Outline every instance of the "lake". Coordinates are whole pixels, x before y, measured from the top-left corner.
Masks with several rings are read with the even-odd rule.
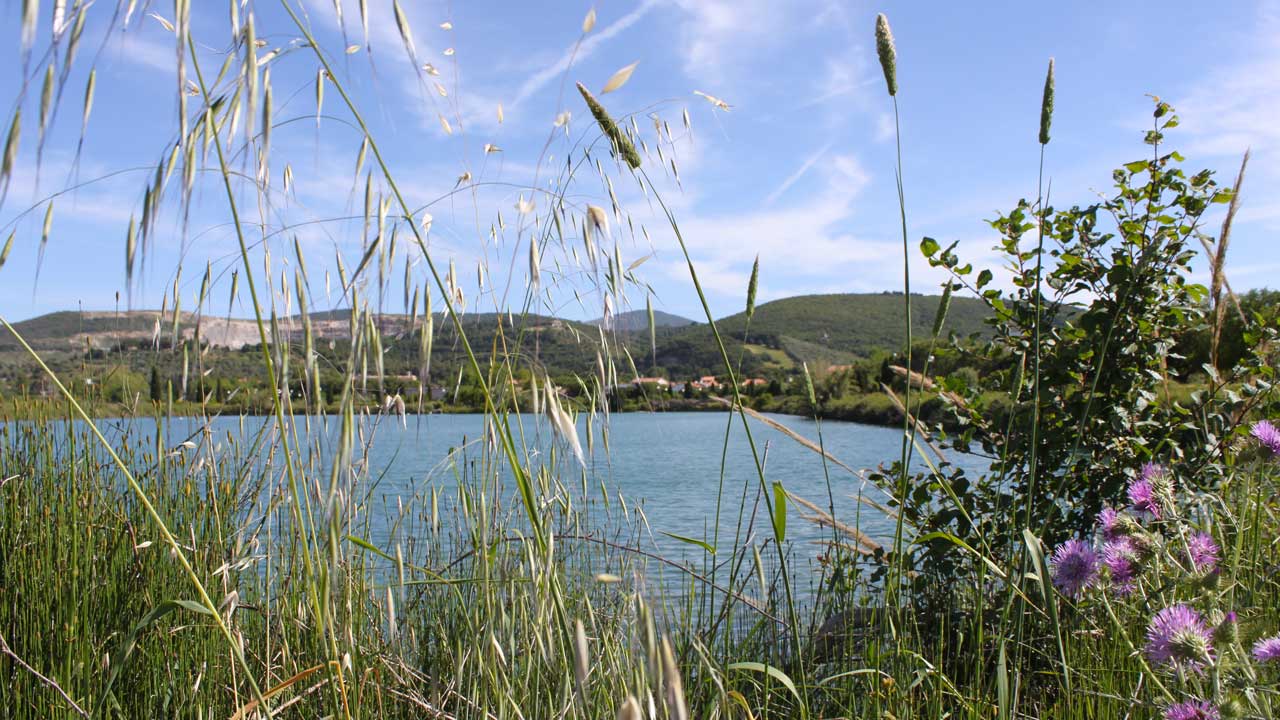
[[[585,416],[580,416],[578,427],[586,455],[586,482],[568,477],[565,486],[579,489],[578,503],[600,504],[605,491],[615,507],[619,496],[644,510],[654,544],[663,554],[699,552],[696,547],[670,538],[666,533],[711,541],[724,455],[722,533],[732,539],[745,489],[748,519],[758,497],[759,479],[740,418],[720,412],[618,413],[608,418],[608,450],[598,422],[589,449]],[[443,499],[453,497],[458,475],[448,460],[450,450],[472,442],[469,458],[482,455],[474,441],[483,434],[483,415],[476,414],[409,416],[403,427],[398,418],[383,417],[366,437],[370,477],[380,478],[363,489],[370,515],[369,540],[378,544],[389,541],[388,520],[399,504],[429,496],[435,486]],[[888,546],[893,538],[893,521],[857,498],[860,493],[881,504],[887,497],[873,485],[834,463],[825,463],[817,453],[764,423],[751,419],[751,430],[764,462],[767,482],[781,482],[787,491],[825,509],[829,507],[828,476],[837,518]],[[821,422],[821,441],[830,455],[858,471],[890,463],[900,456],[902,430],[829,420]],[[792,504],[789,510],[787,537],[796,555],[812,557],[820,551],[814,544],[831,532],[801,518],[812,511]],[[552,442],[565,452],[564,444],[554,438],[544,417],[519,416],[526,445],[544,453]],[[819,442],[819,424],[810,419],[777,415],[769,417],[815,443]],[[166,444],[174,446],[201,426],[196,418],[166,419]],[[109,438],[118,438],[126,422],[135,437],[154,433],[153,420],[101,421]],[[242,432],[241,418],[217,418],[212,421],[214,440]],[[951,453],[951,462],[972,472],[986,467],[982,458]],[[761,542],[772,535],[762,505],[754,527],[754,541]],[[259,429],[266,418],[245,418],[243,433]],[[917,455],[912,468],[921,471],[928,469]],[[518,511],[510,476],[511,508]],[[332,427],[337,418],[325,419]]]

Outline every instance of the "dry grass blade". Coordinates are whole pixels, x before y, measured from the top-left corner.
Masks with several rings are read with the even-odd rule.
[[[882,549],[882,546],[857,528],[841,522],[815,504],[787,490],[786,495],[794,502],[810,510],[815,515],[801,515],[802,519],[820,525],[830,527],[855,540],[859,552],[866,555],[874,554],[878,550]]]
[[[891,365],[890,370],[899,377],[908,378],[913,387],[937,393],[959,407],[964,408],[965,404],[963,398],[949,391],[938,389],[936,383],[931,379],[916,371],[909,371],[901,366]]]
[[[887,385],[881,384],[882,389],[891,400],[897,409],[903,414],[907,421],[914,430],[928,445],[934,453],[941,461],[946,462],[946,458],[934,442],[933,438],[926,428],[922,427],[917,418],[911,413],[907,409],[902,401],[893,390]]]
[[[263,693],[263,699],[267,700],[307,678],[325,667],[324,663],[302,670]],[[255,699],[250,701],[241,707],[231,716],[231,720],[241,720],[248,717],[259,705],[259,701]]]
[[[864,478],[864,473],[851,467],[824,450],[816,444],[788,427],[746,406],[736,406],[729,400],[718,396],[711,399],[729,408],[740,411],[748,416],[782,433],[806,448],[822,456],[828,461],[842,468],[860,478]]]
[[[9,657],[16,665],[30,673],[41,682],[54,690],[82,717],[89,719],[90,715],[80,705],[76,703],[58,683],[42,674],[33,668],[11,650],[4,637],[0,635],[0,655]]]
[[[1223,222],[1216,249],[1211,248],[1207,239],[1201,236],[1201,242],[1211,260],[1211,300],[1215,318],[1211,344],[1211,361],[1216,368],[1221,333],[1225,320],[1225,306],[1220,302],[1224,286],[1243,323],[1247,321],[1238,299],[1230,287],[1225,274],[1225,260],[1229,245],[1233,221],[1239,207],[1241,188],[1252,150],[1245,151],[1232,191],[1232,196]]]

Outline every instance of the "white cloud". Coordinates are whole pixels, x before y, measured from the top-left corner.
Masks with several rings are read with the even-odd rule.
[[[562,75],[573,62],[579,62],[589,57],[602,45],[636,23],[659,4],[659,0],[644,0],[635,9],[602,29],[593,32],[580,44],[570,47],[554,62],[528,77],[521,85],[510,104],[514,108],[521,105],[550,82]]]
[[[827,282],[835,274],[858,267],[860,275],[869,268],[898,256],[899,249],[893,242],[867,239],[852,230],[855,201],[871,179],[855,156],[822,154],[810,167],[824,178],[822,188],[785,208],[764,206],[748,211],[701,214],[694,207],[681,214],[680,225],[705,285],[719,292],[740,293],[745,286],[745,277],[756,254],[775,279],[774,291],[811,292],[815,283]],[[681,265],[668,270],[677,275]]]
[[[688,15],[681,28],[681,46],[686,74],[695,79],[715,83],[724,82],[728,65],[742,56],[749,55],[777,41],[776,29],[784,26],[779,13],[779,3],[768,0],[676,0],[676,4]]]
[[[797,170],[789,176],[764,199],[764,206],[772,206],[777,200],[781,196],[806,174],[814,165],[820,159],[829,151],[833,143],[829,141],[806,159]]]

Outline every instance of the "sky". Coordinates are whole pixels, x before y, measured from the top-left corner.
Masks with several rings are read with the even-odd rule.
[[[432,215],[426,250],[443,275],[452,264],[468,310],[520,309],[529,280],[528,242],[544,243],[538,311],[582,319],[602,315],[605,294],[572,227],[563,241],[542,236],[551,189],[563,190],[567,212],[580,219],[589,203],[608,209],[609,233],[594,237],[602,254],[616,253],[637,279],[612,310],[645,306],[698,319],[705,317],[678,245],[657,199],[672,209],[716,317],[742,310],[753,260],[760,258],[759,302],[801,294],[901,290],[903,254],[895,185],[894,114],[874,48],[875,13],[887,12],[897,42],[900,127],[913,291],[935,292],[943,278],[915,249],[923,235],[958,244],[960,255],[981,268],[998,262],[988,221],[1036,193],[1040,99],[1047,61],[1056,58],[1056,109],[1044,166],[1055,206],[1091,202],[1110,188],[1111,168],[1144,156],[1154,94],[1173,105],[1183,121],[1166,142],[1187,157],[1186,169],[1211,168],[1229,186],[1246,148],[1253,148],[1226,271],[1235,290],[1276,285],[1274,239],[1280,221],[1280,4],[1275,2],[939,3],[873,4],[832,0],[558,0],[554,2],[402,2],[415,47],[409,56],[390,2],[370,0],[367,45],[356,1],[330,0],[288,0],[314,34],[362,115],[416,221]],[[180,203],[181,168],[167,186],[164,205],[131,285],[126,283],[125,240],[130,218],[141,214],[145,187],[178,135],[177,66],[171,2],[140,7],[123,27],[113,2],[102,0],[88,8],[84,36],[41,151],[36,121],[53,20],[42,7],[32,61],[18,62],[21,3],[0,6],[0,28],[13,54],[0,71],[1,123],[22,107],[23,133],[8,192],[0,208],[0,243],[13,232],[14,246],[0,273],[0,316],[13,321],[57,310],[171,307],[175,279],[184,311],[196,308],[206,266],[213,280],[205,312],[246,316],[251,312],[243,285],[232,301],[230,273],[243,271],[227,199],[214,155],[197,171],[188,207]],[[243,130],[230,139],[236,195],[260,288],[284,309],[296,309],[294,241],[303,251],[312,310],[342,306],[337,260],[351,273],[372,237],[363,220],[364,176],[354,177],[362,137],[331,81],[317,116],[315,80],[320,65],[279,2],[236,3],[240,23],[252,13],[273,97],[268,189],[256,193]],[[611,160],[574,83],[581,81],[619,118],[634,117],[646,149],[647,190]],[[201,69],[211,80],[225,61],[232,36],[229,4],[199,0],[190,19]],[[427,264],[404,227],[380,300],[387,311],[403,311],[405,261],[413,288],[429,283]],[[83,147],[76,159],[89,68],[98,82]],[[620,89],[601,95],[611,75],[634,62],[636,70]],[[376,197],[389,191],[370,155],[365,163]],[[589,146],[593,154],[566,183],[566,162],[578,163]],[[49,199],[55,204],[48,240],[41,243]],[[595,26],[583,34],[584,17],[594,9]],[[362,275],[376,296],[376,271]]]

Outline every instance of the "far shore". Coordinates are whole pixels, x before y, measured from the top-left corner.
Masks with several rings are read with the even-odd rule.
[[[81,406],[89,416],[95,419],[111,419],[140,417],[269,416],[275,414],[271,407],[259,407],[231,404],[176,402],[169,406],[148,401],[133,406],[116,402],[85,402]],[[885,412],[877,401],[873,406],[847,405],[834,412],[799,412],[783,403],[756,403],[753,409],[766,413],[802,418],[832,420],[886,427],[902,426],[902,416],[895,412]],[[713,397],[699,398],[676,398],[659,399],[648,403],[629,402],[622,407],[609,409],[611,413],[726,412],[730,409],[722,399]],[[0,397],[0,421],[33,421],[65,416],[66,402],[52,399],[24,400]],[[405,416],[476,414],[483,413],[483,408],[434,402],[420,412],[413,402],[406,402]],[[317,414],[299,406],[293,408],[292,415],[299,416]],[[364,409],[371,414],[383,414],[382,406],[367,405]],[[335,415],[327,410],[324,415]]]

